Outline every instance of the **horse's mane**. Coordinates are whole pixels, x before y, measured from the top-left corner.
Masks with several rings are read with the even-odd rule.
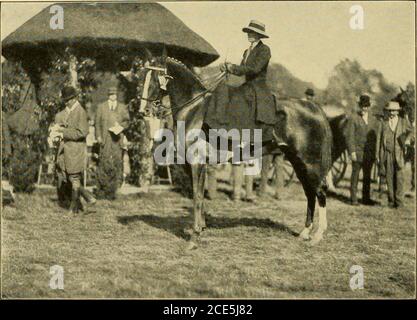
[[[166,62],[168,73],[171,73],[174,78],[178,78],[179,80],[188,84],[199,90],[205,90],[205,86],[202,81],[200,77],[193,72],[188,66],[179,60],[172,57],[167,57]]]

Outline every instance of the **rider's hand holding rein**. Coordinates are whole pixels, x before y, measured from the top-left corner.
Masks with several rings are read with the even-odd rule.
[[[223,72],[231,73],[231,69],[232,65],[231,63],[225,62],[225,63],[220,65],[220,70]]]

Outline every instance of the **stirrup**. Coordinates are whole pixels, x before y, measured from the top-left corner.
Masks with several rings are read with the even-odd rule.
[[[275,141],[279,147],[286,147],[289,145],[281,140],[283,139],[281,139],[276,135],[275,130],[273,127],[272,132],[272,133],[274,137]]]

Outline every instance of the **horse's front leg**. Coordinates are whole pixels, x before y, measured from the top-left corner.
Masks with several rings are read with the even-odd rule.
[[[317,197],[319,205],[319,221],[317,230],[313,236],[312,239],[312,244],[316,244],[322,240],[324,232],[327,230],[327,221],[326,200],[326,192],[325,188],[321,187],[317,193]]]
[[[193,213],[194,219],[193,226],[193,230],[191,238],[191,246],[194,247],[196,246],[196,242],[199,236],[203,230],[206,226],[204,215],[204,189],[206,173],[206,164],[191,164],[192,173],[193,193]]]
[[[310,240],[310,233],[313,227],[314,214],[316,199],[316,195],[310,190],[309,189],[306,193],[307,199],[307,215],[304,229],[302,231],[299,236],[302,240]]]

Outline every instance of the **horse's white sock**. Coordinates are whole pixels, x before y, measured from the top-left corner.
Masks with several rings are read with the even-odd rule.
[[[318,232],[319,232],[323,233],[327,228],[327,211],[326,207],[323,207],[319,206],[319,223]]]

